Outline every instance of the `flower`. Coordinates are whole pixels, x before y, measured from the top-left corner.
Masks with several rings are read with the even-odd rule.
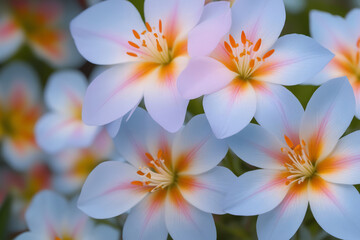
[[[63,70],[57,72],[50,76],[49,81],[45,90],[45,102],[50,110],[50,112],[41,117],[36,126],[36,138],[38,143],[41,148],[50,153],[55,153],[67,148],[86,147],[92,143],[99,131],[99,127],[89,126],[83,123],[82,118],[82,110],[83,100],[87,85],[86,77],[80,72],[76,70]]]
[[[130,2],[123,0],[109,0],[95,5],[87,9],[71,22],[71,31],[77,47],[81,54],[89,61],[95,64],[107,65],[116,64],[111,68],[104,72],[91,83],[87,91],[84,102],[83,115],[84,122],[91,125],[105,125],[123,116],[138,106],[143,97],[146,108],[152,118],[168,131],[175,132],[182,126],[185,117],[188,101],[179,95],[176,85],[178,76],[185,67],[189,59],[187,51],[187,38],[189,31],[198,23],[204,8],[204,0],[145,0],[144,6],[145,18],[145,25],[137,10]]]
[[[181,95],[188,99],[194,99],[204,95],[203,104],[205,113],[217,138],[226,138],[238,132],[246,126],[255,115],[256,120],[259,112],[264,111],[262,106],[257,99],[262,97],[263,91],[260,90],[267,87],[270,91],[274,85],[295,85],[310,79],[324,67],[330,61],[333,56],[330,52],[322,47],[312,39],[303,35],[291,34],[283,36],[278,39],[285,22],[285,12],[283,0],[244,0],[235,2],[232,6],[232,22],[230,31],[226,30],[230,23],[226,18],[218,19],[210,24],[201,21],[196,28],[190,33],[188,48],[191,59],[188,65],[179,77],[178,88]],[[212,31],[213,25],[223,25],[222,31]],[[218,39],[218,41],[207,41],[211,33],[211,39]]]
[[[27,42],[29,46],[38,57],[46,61],[54,67],[63,67],[78,66],[84,61],[77,52],[71,38],[68,26],[70,20],[79,10],[79,6],[75,5],[75,1],[65,0],[67,1],[53,0],[44,1],[38,0],[12,0],[0,2],[0,62],[5,61],[17,51],[24,42]]]
[[[42,103],[39,98],[40,92],[40,87],[37,75],[30,66],[22,62],[13,62],[2,69],[0,73],[0,139],[2,142],[2,153],[6,162],[15,169],[21,171],[25,170],[32,165],[35,161],[40,160],[42,154],[36,143],[34,133],[33,133],[35,124],[42,112]]]
[[[93,222],[84,214],[76,208],[75,201],[68,203],[65,198],[51,191],[42,191],[34,197],[25,215],[28,226],[30,231],[22,234],[14,239],[19,240],[37,240],[41,239],[68,240],[79,239],[94,240],[103,239],[116,240],[120,237],[118,231],[109,226],[101,225],[95,226]]]
[[[262,126],[251,124],[239,133],[228,139],[230,148],[244,161],[261,169],[248,172],[240,176],[237,181],[232,187],[225,201],[226,212],[238,215],[259,215],[257,222],[257,233],[259,239],[290,239],[298,229],[305,215],[309,203],[313,215],[321,227],[330,234],[340,239],[358,239],[360,232],[360,194],[352,184],[360,184],[360,130],[341,138],[354,116],[355,108],[355,101],[350,84],[345,77],[329,81],[321,86],[314,94],[308,104],[305,112],[297,99],[289,91],[277,85],[278,94],[283,96],[283,101],[276,100],[268,101],[268,112],[262,116]]]
[[[344,19],[339,16],[334,16],[328,13],[312,10],[310,14],[310,27],[311,35],[321,44],[335,54],[335,56],[331,62],[324,68],[317,78],[318,80],[315,84],[320,84],[332,78],[346,76],[352,85],[356,100],[356,117],[360,119],[360,64],[359,66],[360,58],[360,33],[359,29],[360,9],[354,9],[348,13],[345,19]]]
[[[122,125],[119,134],[115,139],[115,145],[121,154],[130,164],[117,161],[109,161],[102,163],[96,167],[86,180],[79,198],[78,207],[92,218],[110,218],[131,210],[123,228],[123,236],[124,240],[149,239],[166,239],[169,232],[173,239],[216,239],[216,229],[211,213],[223,214],[222,201],[228,187],[236,178],[231,171],[223,167],[215,166],[220,162],[227,152],[226,143],[216,139],[213,135],[204,115],[199,115],[191,119],[189,123],[177,133],[173,134],[168,133],[153,121],[144,109],[138,108],[134,113],[130,120]]]
[[[49,163],[54,173],[54,188],[59,192],[67,194],[73,193],[81,189],[82,186],[90,172],[100,163],[115,157],[113,142],[105,130],[102,130],[96,137],[91,146],[84,148],[67,149],[58,153],[51,157]]]

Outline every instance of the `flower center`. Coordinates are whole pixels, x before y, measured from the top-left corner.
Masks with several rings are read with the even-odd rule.
[[[169,170],[169,168],[165,165],[165,161],[163,158],[161,149],[158,153],[156,160],[151,154],[147,153],[146,154],[150,161],[147,167],[139,167],[137,174],[143,179],[140,181],[134,181],[130,184],[142,186],[147,186],[152,188],[149,192],[154,192],[158,190],[164,189],[175,182],[175,176],[173,172]]]
[[[135,37],[136,41],[127,41],[133,51],[126,53],[132,57],[138,58],[144,61],[154,62],[162,64],[168,64],[171,60],[171,56],[165,35],[163,34],[162,25],[162,21],[159,19],[158,28],[152,26],[151,28],[150,24],[146,21],[146,29],[140,35],[136,30],[132,30]]]
[[[299,184],[303,182],[307,179],[312,177],[316,173],[316,168],[310,159],[309,155],[307,151],[306,144],[304,140],[300,141],[302,143],[295,146],[290,139],[285,135],[284,137],[288,147],[280,149],[283,153],[287,154],[289,161],[284,164],[289,174],[287,178],[289,180],[285,183],[288,185],[296,182]]]
[[[248,39],[247,38],[244,31],[242,31],[241,36],[241,43],[237,43],[233,36],[230,33],[229,38],[229,42],[224,41],[224,46],[228,54],[232,60],[235,64],[238,72],[241,79],[246,80],[250,79],[253,73],[258,69],[262,62],[263,62],[273,54],[275,50],[273,49],[269,51],[264,54],[260,54],[259,51],[261,47],[261,42],[262,42],[261,38],[257,40],[255,44]]]

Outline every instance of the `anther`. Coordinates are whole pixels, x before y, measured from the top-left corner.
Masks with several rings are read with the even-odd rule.
[[[148,32],[152,32],[152,29],[148,22],[145,23],[145,24],[148,31]]]
[[[138,55],[134,53],[130,52],[126,52],[127,55],[134,57],[138,57]]]
[[[247,41],[246,37],[245,33],[246,32],[242,31],[241,36],[241,41],[245,46],[246,43],[246,39]]]
[[[135,37],[135,38],[140,39],[140,36],[137,31],[133,30],[132,30]]]
[[[256,43],[253,49],[256,53],[259,49],[261,45],[261,40],[262,42],[261,37]]]
[[[236,48],[240,45],[238,44],[237,44],[232,35],[229,35],[229,39],[230,43],[233,48]]]
[[[129,45],[138,49],[140,48],[136,43],[129,41],[128,40]]]
[[[264,54],[263,59],[264,60],[269,57],[273,54],[275,50],[273,49]]]

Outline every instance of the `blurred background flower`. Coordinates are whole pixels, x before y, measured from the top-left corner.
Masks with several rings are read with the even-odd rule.
[[[53,114],[54,110],[43,100],[47,86],[57,71],[80,71],[87,85],[108,66],[98,69],[80,56],[70,35],[69,22],[82,11],[101,0],[2,0],[0,4],[0,151],[0,239],[13,239],[21,233],[28,230],[24,217],[27,207],[38,192],[45,189],[50,189],[61,194],[69,200],[79,195],[81,187],[89,172],[100,163],[112,159],[119,159],[109,135],[105,130],[99,130],[94,139],[85,146],[73,146],[69,145],[51,153],[43,151],[36,143],[34,129],[37,122],[47,112]],[[286,23],[281,35],[296,33],[309,35],[309,11],[315,9],[344,17],[352,9],[360,6],[360,0],[284,0],[286,9]],[[218,238],[227,240],[240,239],[246,240],[256,239],[256,217],[248,217],[225,215],[214,216]],[[302,225],[292,239],[335,239],[323,231],[314,219],[309,210]],[[255,168],[240,160],[233,152],[229,151],[221,164],[231,169],[237,176]],[[301,85],[286,87],[294,93],[304,107],[317,87]],[[201,98],[190,101],[185,123],[196,114],[204,113]],[[96,224],[100,223],[120,229],[124,226],[125,214],[109,220],[96,220]],[[354,119],[345,135],[360,128],[360,120]],[[120,121],[106,127],[112,135],[116,133],[120,125]],[[143,0],[130,0],[139,11],[143,15]],[[68,86],[75,87],[76,80]],[[139,106],[145,107],[142,101]]]

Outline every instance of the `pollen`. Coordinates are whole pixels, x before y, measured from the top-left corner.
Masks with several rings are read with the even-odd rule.
[[[242,30],[240,39],[241,45],[237,42],[233,35],[229,34],[228,41],[224,41],[224,47],[228,55],[235,64],[239,74],[240,78],[245,80],[250,79],[252,75],[266,59],[267,59],[276,51],[273,49],[269,50],[268,52],[264,53],[260,51],[262,44],[262,39],[260,38],[254,43],[249,39],[247,39],[246,33]]]
[[[169,186],[174,182],[174,175],[172,171],[166,166],[165,161],[163,157],[163,153],[160,149],[155,158],[149,153],[145,153],[145,155],[149,161],[148,166],[144,167],[140,167],[137,173],[141,179],[140,181],[132,181],[131,184],[138,186],[144,186],[150,188],[150,192],[154,192],[158,190],[164,189]]]

